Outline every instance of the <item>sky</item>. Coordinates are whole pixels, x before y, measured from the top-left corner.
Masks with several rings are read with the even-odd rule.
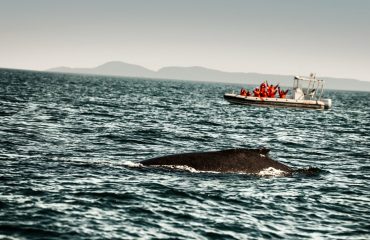
[[[305,75],[314,72],[318,76],[352,78],[370,81],[370,0],[187,0],[102,0],[98,1],[92,0],[0,0],[0,67],[39,70],[62,66],[77,67],[93,67],[109,61],[121,61],[146,67],[152,70],[167,66],[201,66],[231,72],[252,72],[276,74]]]

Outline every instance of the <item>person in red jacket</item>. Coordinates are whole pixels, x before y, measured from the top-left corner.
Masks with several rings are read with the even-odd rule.
[[[280,86],[278,89],[279,97],[282,98],[286,98],[286,96],[289,90],[283,91],[285,90],[281,90]]]
[[[277,90],[278,84],[277,86],[271,85],[269,85],[267,89],[267,94],[269,98],[275,98],[276,92],[277,94]]]
[[[263,82],[260,86],[260,97],[267,97],[267,93],[266,84],[264,83]]]
[[[240,92],[240,95],[243,96],[251,96],[251,92],[250,94],[249,90],[247,90],[243,88],[242,88]]]
[[[247,94],[245,89],[243,87],[240,92],[241,97],[242,96],[246,96]]]
[[[260,97],[260,89],[256,87],[253,92],[254,93],[254,97]]]

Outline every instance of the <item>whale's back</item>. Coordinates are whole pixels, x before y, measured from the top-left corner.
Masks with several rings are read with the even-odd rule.
[[[208,152],[201,152],[178,154],[154,158],[142,161],[142,165],[157,165],[161,166],[165,165],[178,166],[187,166],[195,169],[201,171],[234,172],[257,173],[264,169],[271,167],[280,170],[288,172],[292,170],[290,167],[271,159],[268,155],[269,149],[229,149],[227,150]]]

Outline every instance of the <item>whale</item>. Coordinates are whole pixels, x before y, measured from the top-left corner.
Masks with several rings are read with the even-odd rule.
[[[291,167],[270,158],[269,153],[270,150],[265,148],[257,149],[248,149],[238,148],[236,149],[230,149],[218,151],[204,152],[197,152],[177,154],[158,157],[153,158],[141,161],[140,163],[145,166],[186,166],[194,169],[198,171],[208,171],[226,173],[240,173],[257,174],[266,169],[272,169],[280,171],[288,175],[296,171],[296,170]]]

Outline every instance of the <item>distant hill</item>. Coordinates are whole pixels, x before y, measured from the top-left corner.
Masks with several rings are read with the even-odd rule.
[[[46,71],[52,72],[75,73],[93,74],[102,75],[126,76],[147,77],[154,77],[156,72],[153,71],[140,66],[116,61],[112,61],[96,67],[94,68],[75,68],[63,67],[53,68]]]
[[[48,69],[47,71],[53,72],[70,73],[92,74],[103,75],[123,76],[136,77],[155,78],[198,81],[221,82],[228,83],[251,84],[256,85],[267,79],[271,83],[280,83],[281,86],[291,86],[292,84],[293,75],[284,75],[266,74],[254,73],[232,72],[227,72],[195,66],[193,67],[164,67],[157,71],[153,71],[138,65],[135,65],[117,61],[112,61],[93,68],[75,68],[63,67]],[[325,88],[328,89],[346,90],[363,91],[370,91],[370,82],[353,79],[322,77],[318,78],[325,80]],[[309,73],[301,73],[303,75]]]

